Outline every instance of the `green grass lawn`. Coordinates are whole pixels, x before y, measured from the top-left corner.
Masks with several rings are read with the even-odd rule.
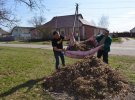
[[[9,42],[5,42],[8,44],[30,44],[43,45],[51,45],[51,41],[46,41],[34,42],[29,42],[17,41],[11,41]],[[69,41],[65,41],[64,40],[63,45],[67,45],[67,42]]]
[[[11,99],[16,100],[24,99],[33,100],[37,100],[42,99],[47,100],[51,99],[49,96],[42,91],[41,84],[43,81],[44,77],[49,75],[54,72],[54,62],[53,52],[48,50],[34,49],[16,48],[0,47],[0,53],[1,57],[0,62],[0,98],[3,97],[7,100]],[[66,58],[68,61],[68,63],[72,63],[75,61],[68,58]],[[2,94],[3,93],[5,94]]]
[[[112,38],[112,42],[116,42],[121,43],[122,41],[122,39],[120,38]]]
[[[41,85],[43,82],[44,77],[49,75],[54,72],[55,69],[54,68],[55,61],[53,56],[53,52],[50,50],[34,49],[20,48],[0,47],[0,100],[1,98],[4,100],[22,100],[20,99],[27,100],[52,100],[52,99],[48,94],[44,92]],[[135,83],[135,57],[123,56],[110,56],[110,65],[115,68],[119,69],[129,80],[131,82]],[[77,61],[74,59],[66,58],[67,65],[75,62]]]
[[[21,41],[11,41],[6,43],[11,44],[32,44],[45,45],[43,44],[48,45],[52,44],[51,43],[51,41],[45,41],[33,42],[29,42],[25,41],[27,42]]]
[[[135,40],[135,37],[132,37],[130,38]]]
[[[121,71],[119,72],[122,72],[125,77],[127,77],[127,78],[129,81],[130,82],[134,84],[135,84],[135,57],[131,56],[133,57],[129,56],[117,56],[111,55],[110,60],[109,58],[110,62],[110,66],[112,66],[112,67],[117,69]]]

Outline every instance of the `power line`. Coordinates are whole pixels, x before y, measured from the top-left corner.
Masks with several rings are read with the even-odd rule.
[[[103,7],[105,8],[101,7],[102,8],[98,7],[100,8],[96,7],[89,7],[87,8],[82,8],[85,9],[93,9],[91,10],[96,9],[126,9],[131,8],[135,8],[135,7]]]
[[[135,8],[135,7],[130,7],[126,6],[128,7],[90,7],[84,8],[86,7],[82,7],[80,8],[87,9],[120,9],[131,8]],[[66,8],[68,7],[53,7],[53,9],[61,9]],[[72,7],[72,9],[73,9],[73,8]]]
[[[129,16],[121,17],[123,16],[119,17],[118,17],[113,16],[115,17],[111,16],[113,17],[109,16],[106,17],[113,18],[121,18],[125,19],[126,18],[134,18],[135,20],[135,15],[133,16]],[[90,17],[101,17],[102,15],[97,16],[93,15],[95,16],[90,15],[92,16]]]
[[[105,4],[109,3],[110,4],[115,3],[113,4],[122,3],[135,3],[135,0],[111,0],[113,1],[107,0],[108,1],[101,0],[103,1],[99,0],[101,1],[87,1],[84,3],[89,4]],[[82,4],[83,4],[83,3],[82,2]]]

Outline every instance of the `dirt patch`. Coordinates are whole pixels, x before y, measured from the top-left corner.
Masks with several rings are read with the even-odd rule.
[[[118,100],[124,98],[130,94],[131,90],[129,84],[123,76],[117,71],[111,68],[111,67],[104,63],[102,61],[95,57],[86,57],[88,58],[84,58],[83,60],[76,63],[72,65],[69,65],[64,68],[63,68],[58,72],[53,74],[45,79],[44,86],[46,91],[47,90],[53,92],[60,93],[58,92],[66,93],[72,97],[77,97],[77,100],[81,100],[100,99],[104,99],[108,100],[114,98],[118,98]],[[57,100],[61,100],[63,99],[55,99]],[[72,100],[73,99],[69,99],[67,100]],[[62,100],[66,100],[67,99],[65,99]]]

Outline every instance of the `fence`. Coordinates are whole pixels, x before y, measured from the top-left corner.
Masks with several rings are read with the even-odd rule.
[[[14,41],[14,39],[15,41],[14,36],[7,36],[5,37],[0,37],[0,41],[4,42],[5,41]]]
[[[112,33],[112,37],[135,37],[135,33],[132,33],[127,32],[123,33]]]

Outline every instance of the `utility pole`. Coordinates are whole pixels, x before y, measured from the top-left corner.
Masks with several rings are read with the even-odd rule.
[[[55,26],[56,31],[58,31],[57,28],[58,28],[57,21],[57,17],[56,15]]]
[[[78,41],[80,41],[80,37],[79,24],[79,18],[78,13],[79,9],[79,5],[80,4],[76,3],[76,13],[77,19],[77,23],[78,35]]]
[[[78,41],[80,41],[80,37],[79,28],[79,20],[78,16],[79,18],[78,13],[79,4],[77,3],[76,3],[75,16],[73,27],[73,30],[72,35],[76,34],[75,33],[75,28],[79,29],[78,30],[78,34],[77,35]],[[76,24],[77,24],[77,25],[76,26]]]

